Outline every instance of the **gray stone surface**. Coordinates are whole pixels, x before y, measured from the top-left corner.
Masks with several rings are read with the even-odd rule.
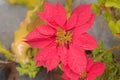
[[[2,0],[0,0],[0,42],[1,40],[8,49],[10,45],[10,44],[13,40],[13,33],[17,28],[18,30],[19,24],[24,18],[25,17],[27,8],[23,6],[20,6],[16,5],[18,6],[13,6],[7,3],[6,3]]]

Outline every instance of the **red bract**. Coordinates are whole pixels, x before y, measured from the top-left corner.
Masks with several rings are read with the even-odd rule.
[[[64,65],[62,66],[64,73],[62,76],[65,80],[95,80],[95,78],[99,76],[104,72],[105,66],[103,63],[99,62],[94,62],[92,61],[94,60],[90,59],[89,58],[87,66],[86,71],[82,72],[82,74],[80,73],[78,74],[70,69],[69,67]]]
[[[39,12],[38,14],[42,20],[43,20],[48,24],[46,25],[41,25],[34,30],[28,34],[26,42],[33,47],[38,48],[42,48],[42,50],[38,52],[38,53],[35,58],[37,63],[37,66],[41,66],[46,65],[48,71],[53,69],[56,68],[60,61],[63,63],[61,64],[67,65],[73,70],[77,73],[79,73],[83,72],[86,68],[87,62],[86,55],[84,51],[84,49],[87,50],[91,50],[95,48],[96,48],[96,40],[90,35],[86,32],[92,25],[94,21],[95,16],[96,15],[91,12],[91,5],[81,5],[79,6],[72,12],[70,17],[69,18],[68,20],[66,17],[66,11],[62,5],[58,3],[59,4],[53,5],[54,4],[45,3],[44,10],[43,12]]]

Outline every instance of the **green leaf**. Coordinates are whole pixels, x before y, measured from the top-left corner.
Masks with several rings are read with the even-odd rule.
[[[92,7],[93,11],[98,15],[100,15],[101,10],[100,12],[100,6],[97,4],[93,4]]]
[[[107,1],[105,0],[98,0],[98,4],[100,5],[105,3]]]
[[[104,47],[104,43],[103,42],[99,42],[98,44],[98,48],[94,49],[92,52],[94,57],[98,57],[105,49]]]
[[[118,34],[120,31],[120,20],[118,20],[116,24],[116,29]]]
[[[10,60],[14,61],[14,57],[11,52],[8,52],[10,51],[6,49],[0,41],[0,54],[2,54],[9,60]]]
[[[109,12],[105,12],[103,15],[104,17],[107,21],[108,22],[112,21],[113,19],[110,13]]]
[[[37,6],[43,2],[48,1],[46,0],[5,0],[11,4],[16,4],[25,5],[30,8],[33,8]]]
[[[19,67],[17,67],[17,71],[18,70],[20,75],[22,76],[23,75],[29,75],[30,78],[35,78],[37,74],[40,70],[40,67],[38,67],[35,65],[35,61],[31,60],[30,62],[26,64],[22,63],[21,63]]]
[[[120,8],[120,1],[112,0],[107,0],[107,2],[105,4],[106,7],[111,7]]]
[[[115,24],[115,22],[111,20],[109,23],[109,26],[111,31],[114,36],[119,36],[116,34],[120,32],[120,20],[118,20]]]
[[[72,4],[74,0],[66,0],[66,4],[65,7],[67,15],[67,18],[69,18],[72,11],[72,7],[71,9],[72,5]]]
[[[114,21],[112,19],[111,22],[110,20],[108,24],[111,31],[114,36],[116,36],[116,31],[117,33],[116,26],[116,25]]]
[[[95,79],[98,80],[119,80],[120,78],[120,62],[115,62],[114,58],[113,57],[112,52],[108,51],[108,53],[107,53],[101,57],[99,61],[103,62],[106,66],[106,68],[104,72],[105,73],[100,76]],[[93,51],[93,56],[96,58],[102,54],[104,53],[102,52],[104,52],[108,49],[105,49],[103,42],[101,42],[98,44],[98,48],[94,50]]]

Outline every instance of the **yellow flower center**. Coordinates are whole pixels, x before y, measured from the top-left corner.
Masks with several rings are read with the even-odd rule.
[[[58,26],[58,31],[56,35],[56,41],[58,44],[59,45],[68,45],[72,40],[72,33],[70,31],[66,32],[66,31],[59,27]]]
[[[82,80],[86,78],[87,74],[87,72],[83,72],[80,77],[80,80]]]

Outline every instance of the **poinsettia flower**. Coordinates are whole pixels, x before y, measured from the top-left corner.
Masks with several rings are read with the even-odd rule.
[[[73,71],[67,66],[63,65],[62,68],[64,72],[65,73],[61,76],[66,80],[95,80],[95,78],[101,75],[101,73],[102,75],[105,69],[105,65],[103,63],[99,62],[93,62],[93,59],[89,59],[87,65],[86,71],[83,72],[78,74]]]
[[[43,12],[39,12],[38,14],[43,21],[45,21],[46,25],[41,25],[34,30],[28,34],[26,42],[33,47],[38,48],[42,48],[42,50],[38,52],[38,53],[35,58],[37,63],[37,66],[41,66],[45,65],[46,66],[48,71],[49,71],[57,67],[57,65],[61,62],[65,65],[69,64],[68,65],[69,67],[77,73],[79,73],[85,70],[86,68],[87,62],[86,55],[84,51],[85,50],[91,50],[97,47],[97,43],[96,39],[89,34],[88,35],[87,31],[93,24],[95,16],[96,15],[91,12],[91,5],[81,5],[79,6],[72,12],[70,17],[69,18],[68,20],[66,17],[66,11],[63,6],[59,3],[58,3],[55,5],[49,3],[45,3],[44,10]]]

